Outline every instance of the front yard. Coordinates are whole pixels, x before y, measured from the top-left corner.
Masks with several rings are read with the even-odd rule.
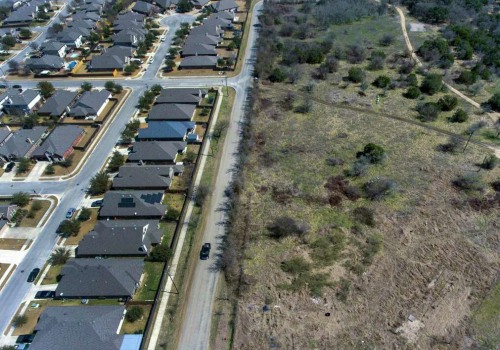
[[[93,229],[97,221],[98,213],[99,209],[95,208],[90,208],[91,212],[91,216],[89,220],[81,222],[80,230],[79,231],[78,235],[74,236],[71,236],[66,239],[64,243],[65,246],[72,245],[77,245],[84,236]],[[74,216],[77,217],[77,215]]]

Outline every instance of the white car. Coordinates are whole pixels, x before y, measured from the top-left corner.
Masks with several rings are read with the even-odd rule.
[[[154,58],[152,57],[148,60],[148,64],[149,62],[150,64],[154,62]]]
[[[166,39],[165,35],[164,37],[163,35],[160,39],[161,42],[164,42]]]

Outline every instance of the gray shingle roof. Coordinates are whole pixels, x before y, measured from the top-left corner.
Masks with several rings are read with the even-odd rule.
[[[62,277],[56,289],[56,297],[69,298],[128,297],[132,296],[143,272],[144,264],[144,260],[133,258],[109,259],[77,258],[79,259],[70,259],[63,267],[61,271]]]
[[[137,140],[172,140],[181,141],[185,139],[189,133],[193,131],[195,127],[195,123],[186,121],[150,121],[146,128],[141,128],[138,133]]]
[[[219,26],[207,24],[208,25],[202,25],[195,27],[194,26],[191,30],[190,35],[207,35],[205,34],[216,36],[220,36],[225,32]]]
[[[185,142],[169,141],[143,141],[134,143],[131,153],[130,152],[126,161],[133,162],[140,162],[138,161],[161,163],[159,162],[170,163],[174,162],[177,155],[185,150],[187,144]]]
[[[122,69],[126,62],[120,57],[116,55],[107,54],[98,55],[93,57],[90,63],[89,68],[90,71],[95,70],[109,70],[111,71],[117,69]]]
[[[185,42],[185,45],[200,44],[211,45],[215,47],[215,46],[221,42],[222,42],[222,38],[218,36],[215,36],[207,34],[193,34],[188,36]]]
[[[57,52],[67,44],[55,41],[51,41],[41,45],[40,50],[41,51],[45,53],[50,52]]]
[[[13,133],[12,137],[9,138],[0,148],[0,155],[6,157],[12,156],[15,158],[26,157],[28,152],[32,149],[34,144],[39,141],[42,136],[46,131],[48,127],[37,126],[32,129],[21,129]]]
[[[118,175],[113,178],[113,189],[152,189],[165,190],[170,186],[174,172],[173,167],[168,165],[142,165],[128,164],[120,167]]]
[[[179,66],[179,68],[190,69],[188,68],[206,67],[215,68],[217,64],[218,57],[216,56],[189,56],[184,58]]]
[[[73,117],[80,117],[95,116],[99,110],[107,101],[110,96],[111,98],[111,93],[106,90],[94,90],[84,92],[72,107],[70,107],[69,115]]]
[[[141,0],[137,1],[135,5],[133,6],[132,11],[137,12],[143,14],[148,14],[155,10],[155,6],[151,4],[144,1],[139,1]]]
[[[181,120],[190,121],[194,114],[197,105],[191,104],[166,104],[157,104],[152,107],[148,115],[148,120]]]
[[[218,12],[222,11],[226,11],[234,9],[238,9],[239,6],[238,5],[234,0],[219,0],[219,1],[212,3],[213,8]]]
[[[45,55],[39,58],[30,58],[26,60],[25,65],[31,69],[45,69],[49,70],[54,69],[60,69],[64,67],[64,60],[60,56],[56,55]]]
[[[78,93],[73,91],[62,90],[58,90],[48,99],[47,99],[45,103],[37,112],[41,115],[48,115],[52,116],[57,117],[61,116],[66,110],[66,109],[76,97]]]
[[[143,22],[145,17],[145,15],[128,11],[130,12],[125,12],[127,13],[117,15],[117,20],[121,20],[134,21]]]
[[[182,47],[181,52],[181,57],[192,56],[217,56],[217,52],[215,47],[214,45],[197,43],[193,41],[189,41],[191,42],[188,42]]]
[[[157,218],[161,218],[165,213],[167,209],[166,205],[161,204],[163,196],[163,192],[153,191],[137,191],[108,191],[104,196],[103,203],[98,216],[105,218]]]
[[[125,305],[115,305],[111,306],[59,306],[47,307],[41,315],[35,328],[36,334],[30,347],[33,350],[95,350],[99,349],[114,350],[119,350],[123,341],[124,335],[117,334],[119,326],[125,311]]]
[[[76,125],[63,125],[56,127],[44,141],[42,144],[35,149],[32,155],[34,157],[42,157],[45,155],[62,157],[72,146],[76,139],[80,137],[84,131],[82,128]]]
[[[28,89],[20,93],[16,90],[9,90],[4,93],[8,96],[10,103],[5,104],[7,105],[14,106],[27,106],[37,98],[40,97],[38,90]],[[3,94],[0,98],[0,100],[1,100],[4,95]]]
[[[155,104],[163,103],[167,103],[198,104],[202,99],[202,97],[208,92],[205,90],[193,88],[186,89],[175,88],[171,89],[163,89],[160,94],[156,99]]]
[[[88,256],[145,256],[150,250],[152,245],[161,243],[162,231],[159,227],[159,221],[149,220],[99,220],[96,224],[93,230],[86,235],[79,243],[77,251],[77,257]]]
[[[8,127],[0,127],[0,144],[3,143],[6,139],[6,138],[10,136],[12,132],[10,130]]]

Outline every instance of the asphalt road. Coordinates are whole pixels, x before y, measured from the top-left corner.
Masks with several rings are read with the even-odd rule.
[[[240,126],[244,116],[244,107],[248,92],[251,86],[253,61],[253,50],[257,36],[257,30],[254,25],[258,23],[258,17],[257,13],[262,7],[262,2],[255,5],[247,48],[244,58],[246,60],[241,73],[236,79],[231,79],[231,85],[235,85],[237,94],[232,112],[230,125],[227,131],[215,186],[212,191],[210,210],[206,218],[206,224],[202,243],[207,242],[212,243],[211,258],[205,261],[198,261],[190,283],[189,296],[185,299],[187,303],[183,317],[181,331],[177,350],[203,350],[209,348],[213,305],[220,273],[213,267],[214,255],[220,252],[221,237],[225,234],[225,227],[219,223],[224,221],[224,212],[218,210],[225,201],[224,191],[232,179],[232,169],[236,163],[237,158],[236,151],[241,137]],[[200,247],[194,247],[194,254],[198,254]]]
[[[138,98],[148,86],[159,84],[165,87],[208,87],[225,85],[225,80],[221,77],[201,77],[157,78],[157,73],[168,50],[171,39],[182,22],[194,20],[191,16],[177,14],[164,18],[161,23],[169,26],[167,37],[155,54],[154,62],[148,66],[142,77],[138,79],[112,79],[133,90],[125,102],[78,174],[69,180],[51,181],[2,183],[0,187],[0,195],[10,195],[19,191],[41,194],[49,194],[58,196],[60,201],[53,214],[37,236],[25,257],[18,266],[5,286],[0,292],[0,331],[4,331],[20,305],[27,297],[34,284],[26,282],[30,270],[36,267],[42,268],[58,240],[56,230],[60,222],[64,220],[67,209],[71,207],[77,208],[85,195],[84,191],[93,175],[99,171],[118,140],[126,124],[135,113]],[[227,84],[237,91],[234,107],[231,126],[228,130],[220,172],[213,194],[212,211],[209,217],[209,228],[204,236],[205,240],[215,242],[215,236],[224,232],[216,223],[222,219],[216,209],[223,200],[223,191],[230,179],[228,171],[234,163],[234,152],[239,141],[239,123],[243,115],[243,107],[246,99],[247,89],[250,85],[252,61],[248,58],[254,45],[256,36],[255,27],[251,26],[251,31],[245,55],[246,61],[240,74],[236,77],[228,78]],[[201,283],[211,288],[202,288],[192,297],[197,300],[188,300],[188,312],[186,320],[190,320],[183,329],[183,334],[199,334],[197,344],[208,344],[212,304],[218,274],[214,273],[205,276],[206,264],[199,264],[193,280],[197,287]],[[56,88],[78,88],[83,80],[60,79],[49,79]],[[38,80],[15,81],[24,88],[36,88]],[[91,79],[94,87],[101,88],[108,79]],[[44,27],[41,35],[35,41],[39,44],[45,40],[47,27]],[[12,59],[23,59],[29,47]],[[205,347],[187,345],[179,349],[200,349]],[[63,17],[66,13],[65,9],[58,15]],[[191,316],[194,308],[197,317]],[[4,343],[5,339],[0,339],[0,344]],[[261,9],[261,3],[256,8]],[[218,248],[215,244],[214,251]]]

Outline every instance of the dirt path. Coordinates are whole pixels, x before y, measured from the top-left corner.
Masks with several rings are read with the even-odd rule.
[[[416,53],[415,53],[407,32],[406,27],[406,19],[404,14],[401,8],[394,6],[400,16],[400,20],[402,32],[406,43],[407,48],[411,54],[413,59],[419,67],[423,67],[423,64],[420,60]],[[473,100],[443,80],[443,84],[453,93],[468,103],[477,108],[481,109],[481,105],[477,102]],[[488,145],[487,147],[494,150],[496,156],[500,158],[500,147]],[[488,113],[488,115],[494,122],[500,118],[500,113]]]

